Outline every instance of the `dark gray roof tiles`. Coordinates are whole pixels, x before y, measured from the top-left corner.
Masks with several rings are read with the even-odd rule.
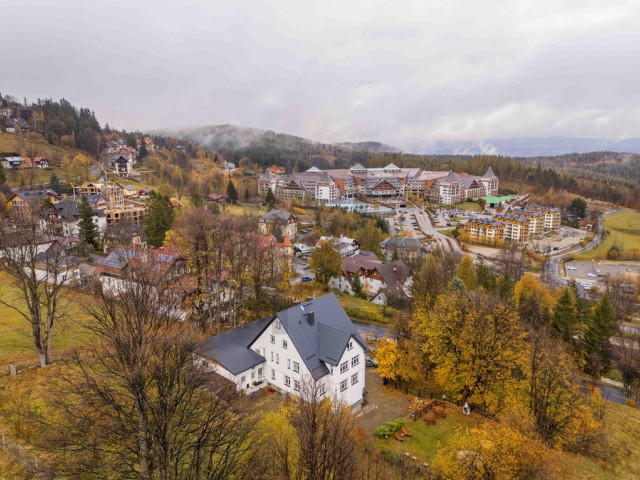
[[[264,362],[265,358],[249,348],[250,345],[271,321],[274,317],[265,317],[261,319],[254,321],[212,337],[205,341],[200,350],[201,354],[213,360],[219,364],[234,375],[238,374]]]
[[[244,371],[266,360],[249,348],[274,319],[278,319],[314,379],[318,379],[329,373],[328,365],[337,365],[352,336],[367,351],[367,346],[334,294],[331,293],[279,312],[275,316],[263,318],[211,338],[203,345],[202,354],[212,359],[234,374]],[[309,312],[313,312],[313,322],[309,322]]]

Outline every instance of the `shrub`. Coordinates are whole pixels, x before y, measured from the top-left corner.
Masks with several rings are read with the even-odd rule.
[[[442,406],[436,406],[434,409],[434,413],[436,417],[443,417],[446,415],[445,410],[446,409]]]
[[[436,419],[435,415],[431,414],[428,415],[424,417],[424,419],[427,424],[431,425],[435,425],[436,423]]]
[[[626,401],[626,405],[632,407],[632,408],[636,408],[637,405],[636,402],[629,398],[627,398]]]
[[[389,464],[393,465],[397,465],[401,464],[403,459],[402,458],[400,454],[393,451],[384,449],[385,450],[381,450],[381,453],[383,457]]]
[[[374,435],[379,438],[387,438],[392,435],[400,429],[403,425],[404,421],[402,417],[400,417],[395,420],[391,422],[387,422],[383,425],[379,426],[374,429]]]

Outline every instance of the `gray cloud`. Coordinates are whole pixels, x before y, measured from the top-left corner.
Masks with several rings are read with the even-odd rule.
[[[65,97],[77,104],[92,107],[102,121],[132,130],[228,123],[281,131],[324,141],[378,140],[409,150],[426,148],[437,141],[468,141],[515,136],[569,136],[621,138],[637,135],[640,128],[640,29],[640,11],[634,1],[464,1],[426,2],[422,1],[298,2],[290,0],[229,2],[215,1],[103,1],[42,0],[26,2],[6,2],[2,5],[4,42],[0,43],[0,91],[26,97]]]

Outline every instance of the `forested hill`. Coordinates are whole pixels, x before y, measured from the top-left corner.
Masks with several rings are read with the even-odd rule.
[[[363,163],[374,154],[385,152],[401,152],[397,148],[377,142],[372,142],[325,144],[293,135],[252,128],[229,125],[217,125],[176,130],[160,130],[153,133],[176,137],[199,145],[208,150],[224,153],[232,152],[234,160],[246,156],[262,167],[274,164],[300,170],[315,166],[322,168],[337,168],[348,167],[355,163]]]

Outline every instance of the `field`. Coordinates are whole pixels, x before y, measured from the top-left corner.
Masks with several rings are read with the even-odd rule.
[[[604,217],[603,224],[605,231],[610,232],[601,243],[595,248],[581,254],[576,257],[580,260],[598,258],[602,259],[606,257],[607,253],[612,246],[616,245],[620,247],[624,255],[633,255],[635,249],[635,254],[640,256],[640,212],[636,211],[626,211],[609,215]]]
[[[1,373],[5,373],[5,368],[9,363],[30,364],[36,364],[36,354],[32,342],[30,325],[22,315],[7,305],[0,305],[0,363]],[[53,347],[54,357],[78,346],[85,336],[82,325],[88,320],[88,316],[81,307],[89,301],[86,295],[70,290],[62,303],[66,304],[64,316],[54,328]],[[20,292],[14,285],[12,279],[5,274],[0,274],[0,298],[4,301],[21,305],[25,302],[20,298]]]
[[[477,203],[473,202],[463,202],[452,206],[453,208],[458,209],[472,211],[482,211],[482,207]]]

